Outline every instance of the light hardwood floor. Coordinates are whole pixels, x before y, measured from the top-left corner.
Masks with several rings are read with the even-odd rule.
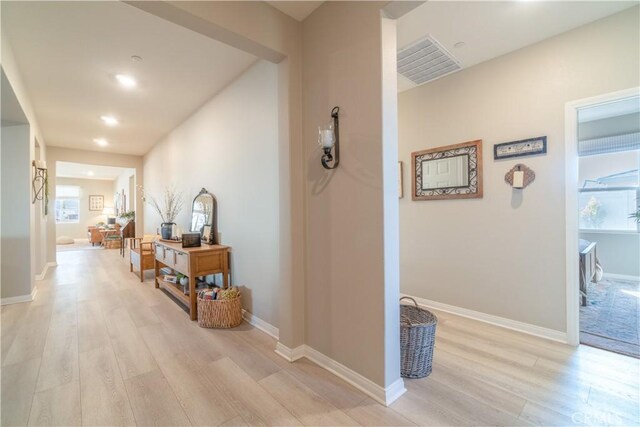
[[[640,368],[638,360],[582,346],[577,349],[455,316],[439,313],[434,369],[430,378],[405,381],[408,392],[388,408],[374,402],[361,392],[305,359],[289,364],[274,353],[275,340],[246,323],[233,330],[200,329],[172,300],[154,288],[150,271],[142,285],[115,250],[58,253],[59,267],[50,270],[45,280],[38,283],[39,294],[34,302],[2,307],[2,366],[1,425],[226,425],[393,425],[639,425],[639,386]]]

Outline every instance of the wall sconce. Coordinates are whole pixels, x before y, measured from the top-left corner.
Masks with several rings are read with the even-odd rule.
[[[47,194],[47,172],[46,161],[34,160],[32,161],[33,173],[32,186],[33,194],[32,205],[38,200],[43,200]]]
[[[331,110],[332,121],[322,126],[318,126],[318,143],[322,148],[324,152],[321,159],[321,163],[325,169],[335,169],[339,164],[339,107],[337,106]],[[332,149],[334,149],[334,154],[332,154]]]

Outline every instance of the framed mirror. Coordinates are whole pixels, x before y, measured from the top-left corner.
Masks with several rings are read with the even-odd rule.
[[[192,206],[192,214],[190,231],[201,233],[204,241],[210,244],[217,244],[217,238],[218,234],[217,229],[217,201],[214,195],[210,193],[204,188],[202,188],[198,195],[194,198]]]
[[[433,200],[471,198],[481,198],[483,194],[482,177],[482,140],[468,142],[425,150],[412,153],[413,189],[412,200]]]

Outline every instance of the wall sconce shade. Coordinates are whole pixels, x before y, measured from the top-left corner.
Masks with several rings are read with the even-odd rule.
[[[318,143],[324,152],[321,158],[321,163],[325,169],[335,169],[339,164],[339,107],[337,106],[332,109],[331,113],[332,121],[324,125],[318,127]],[[334,151],[332,155],[332,150]]]

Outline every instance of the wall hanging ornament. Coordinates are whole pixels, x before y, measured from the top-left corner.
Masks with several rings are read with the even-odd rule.
[[[505,182],[512,186],[513,188],[522,189],[526,187],[530,184],[535,180],[535,174],[533,170],[523,164],[517,164],[505,174]]]

